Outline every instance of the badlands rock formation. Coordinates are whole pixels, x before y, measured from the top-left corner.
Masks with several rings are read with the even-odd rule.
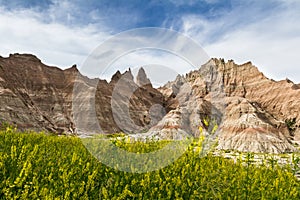
[[[0,111],[0,120],[6,122],[13,123],[21,129],[46,130],[60,133],[64,131],[68,131],[73,132],[75,128],[71,117],[72,95],[72,81],[78,72],[75,66],[63,71],[59,68],[46,66],[35,56],[27,54],[14,54],[7,58],[0,57],[0,102],[1,106]]]
[[[65,70],[54,67],[49,67],[44,64],[35,56],[28,54],[12,54],[7,58],[0,57],[0,122],[7,122],[15,124],[20,129],[30,129],[38,131],[43,130],[60,133],[66,132],[73,133],[84,133],[94,131],[100,131],[106,133],[113,133],[121,131],[133,132],[138,131],[151,125],[150,115],[149,111],[153,105],[164,105],[164,96],[150,85],[140,87],[133,81],[133,77],[130,70],[122,74],[118,71],[112,78],[110,83],[104,80],[96,79],[90,79],[81,75],[75,66]],[[116,96],[113,98],[115,111],[113,114],[111,103],[113,94]],[[143,72],[139,72],[142,76],[140,80],[146,80]],[[157,120],[161,119],[160,112],[156,116]],[[124,122],[124,129],[118,125]],[[128,106],[126,100],[129,100]],[[129,114],[125,112],[129,110]]]
[[[14,54],[6,58],[0,57],[0,121],[14,123],[21,129],[45,130],[60,133],[66,132],[79,134],[96,133],[114,133],[118,132],[137,133],[136,137],[147,137],[161,139],[180,139],[188,137],[197,137],[202,134],[214,139],[218,138],[218,149],[233,149],[241,151],[264,152],[272,152],[277,153],[294,151],[293,143],[299,142],[300,138],[300,85],[295,84],[289,80],[277,81],[268,79],[254,66],[249,62],[238,66],[232,61],[226,62],[222,59],[212,59],[200,68],[185,75],[178,75],[176,79],[157,89],[153,88],[151,83],[146,75],[145,70],[141,68],[135,81],[130,69],[124,73],[116,72],[110,82],[98,79],[90,79],[80,74],[75,66],[65,70],[44,65],[37,57],[27,54]]]
[[[172,111],[167,114],[158,126],[151,128],[148,134],[154,137],[160,133],[159,128],[165,132],[169,129],[170,134],[174,132],[174,128],[181,131],[185,130],[184,135],[197,135],[197,128],[208,130],[203,122],[205,118],[213,119],[219,127],[218,131],[214,135],[214,137],[218,136],[218,149],[233,149],[241,151],[264,152],[269,152],[278,153],[295,151],[291,141],[299,139],[299,134],[300,114],[299,107],[300,91],[297,85],[288,80],[280,81],[276,82],[267,78],[254,66],[249,62],[239,66],[232,61],[226,62],[221,59],[212,59],[198,70],[177,78],[174,82],[169,83],[159,89],[165,96],[168,105],[175,108],[176,112],[180,112],[181,120],[177,120],[177,115],[174,119]],[[286,121],[292,120],[296,119],[292,129],[286,125]],[[182,96],[182,91],[189,91],[189,95]],[[210,130],[204,132],[209,137]],[[167,126],[172,121],[172,127]],[[182,128],[188,125],[191,128]],[[196,106],[192,103],[197,101]],[[211,105],[207,105],[209,101]]]

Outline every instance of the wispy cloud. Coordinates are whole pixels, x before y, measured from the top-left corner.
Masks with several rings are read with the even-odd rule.
[[[76,63],[81,64],[88,54],[101,42],[109,36],[106,32],[101,32],[91,24],[84,27],[70,27],[57,22],[53,22],[45,23],[43,19],[44,18],[43,14],[38,13],[30,9],[25,9],[14,11],[10,11],[0,8],[0,41],[1,45],[0,54],[6,56],[10,53],[16,52],[21,53],[23,52],[35,54],[43,59],[48,64],[58,65],[61,67],[66,67]]]
[[[167,69],[172,73],[163,74],[164,76],[164,82],[175,79],[176,75],[184,73],[197,68],[208,61],[209,57],[197,43],[189,38],[184,36],[178,32],[160,28],[142,28],[121,33],[111,38],[101,45],[92,53],[84,64],[82,71],[86,74],[93,73],[89,76],[97,75],[109,79],[117,70],[124,71],[130,67],[133,68],[139,68],[140,66],[159,65],[161,69],[150,67],[152,72],[156,71],[156,76],[151,76],[152,80],[159,82],[161,81],[155,79],[161,75],[162,68]],[[145,69],[147,71],[146,66]]]
[[[275,79],[284,79],[287,77],[294,81],[299,82],[300,67],[295,63],[299,57],[300,47],[300,16],[299,10],[300,6],[300,1],[285,1],[287,2],[274,1],[274,5],[273,9],[263,10],[268,4],[252,5],[248,7],[237,5],[235,9],[225,15],[224,17],[212,20],[208,20],[200,16],[195,15],[189,16],[183,16],[183,22],[182,31],[204,44],[204,48],[211,57],[220,57],[228,59],[233,59],[239,63],[243,63],[250,60],[256,65],[268,76]]]

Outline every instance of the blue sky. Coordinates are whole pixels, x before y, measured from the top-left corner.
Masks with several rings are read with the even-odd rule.
[[[20,52],[27,52],[35,54],[48,64],[66,68],[75,63],[80,66],[91,52],[101,43],[115,34],[134,28],[149,27],[161,27],[178,31],[190,37],[199,43],[210,57],[221,57],[227,59],[233,59],[238,63],[243,63],[250,60],[269,77],[278,80],[288,77],[295,82],[300,82],[300,67],[297,61],[300,50],[300,0],[268,0],[264,1],[254,0],[157,0],[147,1],[129,0],[125,1],[115,0],[88,0],[84,1],[74,0],[0,0],[0,55],[7,57],[9,53]],[[152,54],[144,57],[143,62],[153,60]],[[138,65],[141,60],[137,58],[132,65]]]
[[[126,31],[124,30],[140,27],[160,27],[162,26],[167,27],[174,26],[175,29],[180,29],[182,25],[181,17],[184,15],[196,14],[200,14],[208,18],[220,17],[223,12],[228,12],[231,8],[231,1],[218,1],[214,2],[204,1],[181,1],[171,0],[173,1],[163,0],[144,1],[134,0],[123,1],[117,0],[94,0],[80,1],[76,0],[70,1],[56,1],[46,0],[38,1],[22,0],[16,1],[6,0],[2,0],[0,4],[8,10],[34,9],[38,12],[45,12],[46,16],[48,14],[54,15],[52,19],[45,16],[44,20],[49,23],[54,22],[62,23],[69,26],[85,26],[88,24],[92,24],[102,28],[101,26],[106,25],[111,31],[115,32]],[[51,9],[55,7],[55,11]],[[71,10],[65,10],[69,8]]]

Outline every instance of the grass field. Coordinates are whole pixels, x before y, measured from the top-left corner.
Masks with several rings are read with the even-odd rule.
[[[209,154],[201,158],[195,148],[190,148],[180,158],[170,165],[159,170],[145,173],[133,173],[118,171],[101,163],[90,154],[79,138],[63,136],[61,137],[32,132],[22,133],[12,129],[0,131],[0,199],[300,199],[300,183],[295,177],[293,168],[288,165],[284,166],[274,165],[251,165],[251,156],[245,161],[228,159]],[[132,143],[128,144],[125,140],[116,144],[116,145],[129,151],[138,152],[147,152],[157,150],[168,142]]]

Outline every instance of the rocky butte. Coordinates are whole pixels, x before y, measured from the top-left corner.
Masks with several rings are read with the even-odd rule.
[[[296,151],[295,144],[300,143],[300,86],[289,80],[275,81],[266,77],[250,62],[240,65],[236,64],[231,60],[226,62],[222,59],[211,59],[197,70],[189,72],[185,75],[178,75],[176,79],[157,89],[153,87],[144,70],[140,69],[135,80],[130,69],[123,73],[118,71],[112,77],[110,82],[99,79],[90,79],[79,72],[75,65],[65,70],[43,64],[36,56],[28,54],[11,54],[8,58],[0,57],[0,121],[14,123],[20,129],[45,130],[50,132],[75,134],[108,133],[126,132],[135,134],[137,138],[178,139],[189,137],[197,137],[201,134],[208,135],[213,132],[218,141],[217,149],[232,149],[242,151],[280,153]]]

